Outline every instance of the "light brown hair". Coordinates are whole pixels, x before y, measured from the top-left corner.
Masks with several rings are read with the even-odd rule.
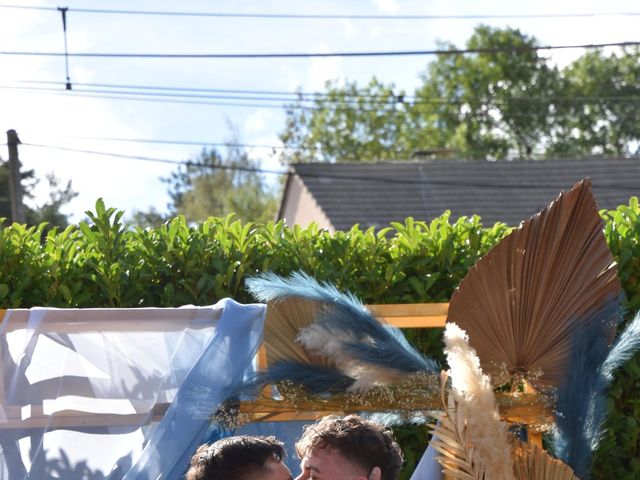
[[[356,415],[350,415],[343,418],[334,415],[323,418],[314,424],[306,426],[303,435],[295,445],[297,455],[302,458],[318,449],[336,449],[344,458],[370,472],[375,467],[379,467],[382,472],[381,480],[397,480],[401,468],[404,461],[402,453],[395,439],[391,430],[377,423],[366,420]]]

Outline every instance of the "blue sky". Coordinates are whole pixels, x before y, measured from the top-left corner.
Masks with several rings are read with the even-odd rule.
[[[419,84],[419,76],[432,57],[272,59],[172,59],[70,58],[69,75],[75,91],[64,92],[65,69],[64,58],[0,55],[0,126],[2,130],[15,129],[24,143],[184,161],[198,154],[202,146],[134,143],[84,139],[77,137],[149,139],[217,143],[231,139],[232,128],[242,143],[280,146],[278,135],[284,128],[284,109],[278,108],[186,104],[99,98],[80,92],[82,84],[144,85],[189,88],[292,91],[319,91],[329,79],[367,81],[373,76],[410,93]],[[497,1],[406,1],[396,0],[306,1],[124,0],[29,1],[7,0],[6,5],[68,7],[68,46],[70,52],[238,53],[421,50],[436,49],[438,39],[463,46],[478,20],[309,20],[119,15],[76,12],[73,8],[208,12],[331,14],[445,15],[476,14],[486,15],[621,12],[640,12],[634,1],[547,1],[529,2]],[[19,150],[25,168],[34,168],[39,178],[52,171],[63,181],[70,179],[79,196],[65,211],[76,221],[82,219],[84,210],[92,209],[96,199],[103,196],[107,205],[130,212],[151,207],[164,211],[168,200],[166,186],[158,179],[176,169],[175,165],[25,146]],[[639,41],[636,15],[598,15],[578,18],[512,19],[482,20],[485,24],[516,27],[550,45]],[[0,8],[0,51],[62,52],[64,48],[61,17],[57,11]],[[253,148],[249,153],[267,168],[281,168],[271,148]],[[583,52],[573,50],[554,52],[551,60],[563,64]],[[43,203],[47,188],[43,179],[35,203]],[[28,90],[24,87],[58,89],[47,92]],[[58,82],[62,84],[30,84],[34,81]]]

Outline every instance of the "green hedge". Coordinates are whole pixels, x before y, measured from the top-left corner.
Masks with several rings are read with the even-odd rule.
[[[98,200],[94,212],[87,212],[89,220],[61,231],[30,228],[15,224],[0,230],[0,308],[12,308],[38,306],[69,307],[167,307],[188,304],[207,305],[227,296],[246,303],[252,300],[243,287],[244,278],[258,272],[270,270],[282,274],[301,269],[320,280],[328,280],[356,294],[366,303],[397,303],[446,302],[469,268],[510,230],[505,225],[483,226],[479,217],[463,218],[451,223],[448,213],[428,223],[408,219],[381,231],[353,229],[332,234],[317,228],[286,227],[282,223],[246,224],[228,218],[212,218],[198,225],[188,225],[181,216],[156,229],[133,229],[122,222],[123,213],[106,207]],[[613,386],[610,397],[610,430],[596,458],[596,478],[640,478],[640,426],[640,358],[636,358],[626,365]],[[620,276],[628,298],[628,311],[635,312],[640,306],[640,209],[636,198],[628,205],[601,214],[605,221],[605,235],[619,264]],[[426,439],[426,427],[405,427],[396,430],[407,456],[409,471],[422,453]],[[440,332],[432,330],[407,332],[411,339],[430,355],[441,355]]]

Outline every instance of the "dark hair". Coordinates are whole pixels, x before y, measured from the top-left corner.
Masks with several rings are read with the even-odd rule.
[[[256,436],[242,436],[227,437],[210,444],[201,445],[191,459],[190,467],[185,476],[185,480],[250,480],[259,478],[260,474],[264,472],[265,463],[270,459],[277,461],[282,461],[285,455],[283,444],[274,437]]]
[[[377,423],[366,420],[356,415],[350,415],[343,418],[334,415],[323,418],[314,424],[305,427],[304,433],[295,446],[297,455],[302,459],[307,455],[318,449],[336,449],[344,458],[370,472],[375,467],[379,467],[382,472],[381,480],[397,480],[404,460],[399,446],[395,440],[391,430]]]

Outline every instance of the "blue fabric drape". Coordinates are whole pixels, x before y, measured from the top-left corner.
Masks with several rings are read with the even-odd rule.
[[[122,480],[156,480],[160,479],[177,480],[182,477],[195,450],[204,441],[204,437],[209,425],[209,417],[237,384],[242,380],[244,372],[249,366],[259,347],[261,339],[265,306],[261,304],[241,305],[230,299],[225,299],[223,315],[219,321],[213,338],[186,378],[167,412],[145,447],[140,458],[126,474]]]

